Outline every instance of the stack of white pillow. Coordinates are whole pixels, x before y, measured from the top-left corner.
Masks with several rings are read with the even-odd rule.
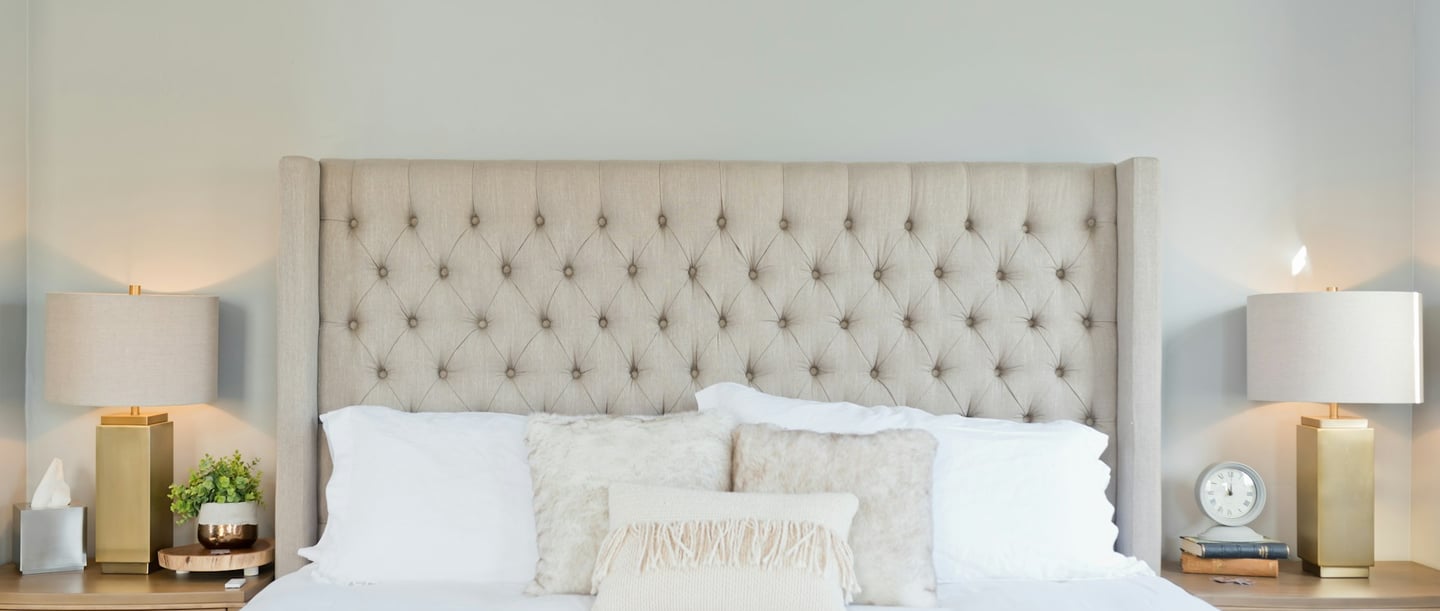
[[[376,406],[355,406],[321,416],[334,465],[326,490],[328,517],[320,543],[299,553],[315,563],[315,574],[324,581],[347,584],[424,581],[507,583],[532,581],[539,558],[532,477],[524,416],[498,413],[407,413]],[[770,424],[785,429],[844,434],[866,434],[896,429],[920,429],[933,434],[938,443],[933,466],[934,568],[938,583],[990,580],[1065,580],[1107,578],[1152,573],[1145,563],[1114,552],[1113,508],[1106,496],[1110,472],[1100,458],[1108,443],[1105,435],[1078,423],[1063,421],[1033,424],[930,414],[916,409],[807,401],[768,395],[741,385],[724,383],[696,393],[701,412],[719,412],[740,423]]]

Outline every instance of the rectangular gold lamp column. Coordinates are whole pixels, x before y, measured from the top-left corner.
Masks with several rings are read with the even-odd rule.
[[[1368,578],[1374,557],[1374,431],[1363,418],[1315,418],[1305,417],[1297,428],[1297,520],[1298,552],[1306,572],[1323,577]]]
[[[169,508],[168,486],[173,476],[173,425],[164,413],[140,413],[105,415],[96,429],[96,522],[95,559],[104,573],[147,574],[157,565],[157,550],[172,546],[173,541],[172,515]]]

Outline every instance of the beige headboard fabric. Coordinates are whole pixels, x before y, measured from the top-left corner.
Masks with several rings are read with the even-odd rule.
[[[282,574],[301,566],[294,550],[315,541],[322,517],[321,491],[328,469],[318,431],[318,414],[356,404],[376,404],[416,411],[476,410],[581,414],[659,414],[695,408],[694,391],[720,381],[746,382],[769,393],[806,398],[911,406],[938,413],[1029,421],[1080,421],[1110,435],[1121,550],[1158,564],[1160,552],[1158,262],[1154,159],[1134,159],[1120,164],[628,162],[325,160],[290,157],[281,161],[282,251],[280,259],[278,569]]]

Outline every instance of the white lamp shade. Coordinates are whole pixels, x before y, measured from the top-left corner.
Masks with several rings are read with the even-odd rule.
[[[1423,402],[1422,299],[1418,292],[1337,291],[1256,295],[1247,298],[1247,374],[1248,396],[1251,400],[1335,403],[1412,404]]]
[[[207,403],[216,399],[219,307],[217,297],[78,293],[49,293],[46,304],[45,398],[54,403],[93,406],[159,406]]]

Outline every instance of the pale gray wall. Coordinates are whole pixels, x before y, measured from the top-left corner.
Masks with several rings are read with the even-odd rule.
[[[25,340],[26,108],[27,94],[27,0],[0,0],[0,564],[10,563],[12,554],[11,504],[25,500],[25,386],[24,382]]]
[[[1256,527],[1293,542],[1294,423],[1322,406],[1257,406],[1244,398],[1243,304],[1250,293],[1323,287],[1409,289],[1410,285],[1412,1],[1301,0],[1176,2],[1145,0],[958,2],[948,0],[700,3],[657,0],[495,2],[264,0],[237,2],[135,0],[131,2],[40,1],[32,7],[29,455],[32,486],[51,455],[75,463],[76,499],[90,502],[95,409],[47,405],[41,398],[43,294],[55,290],[118,290],[133,281],[157,290],[218,293],[225,304],[221,396],[214,407],[177,408],[177,468],[190,464],[198,452],[237,449],[273,459],[276,160],[282,155],[463,158],[724,158],[798,160],[1118,160],[1142,154],[1161,158],[1164,235],[1165,431],[1166,535],[1191,534],[1206,524],[1189,497],[1193,477],[1212,460],[1237,459],[1257,467],[1271,483],[1273,503]],[[1379,430],[1377,552],[1381,559],[1410,556],[1410,409],[1364,408]],[[1303,242],[1315,257],[1312,271],[1292,279],[1288,261]]]
[[[1426,382],[1427,402],[1414,411],[1414,420],[1412,548],[1414,560],[1440,569],[1440,2],[1421,0],[1416,2],[1414,182],[1415,188],[1414,227],[1415,289],[1425,295]]]

